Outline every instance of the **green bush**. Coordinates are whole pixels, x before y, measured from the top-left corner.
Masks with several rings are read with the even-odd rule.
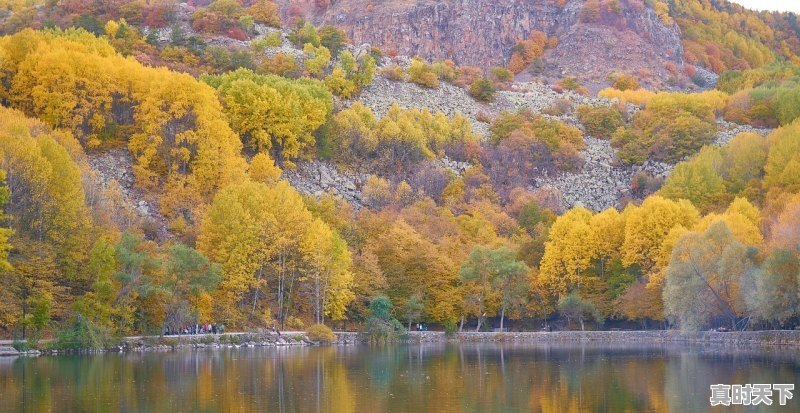
[[[385,296],[381,296],[374,298],[369,304],[370,314],[365,323],[365,330],[370,339],[375,341],[392,339],[397,336],[399,332],[403,332],[404,328],[400,322],[393,316],[393,306],[391,300]]]
[[[59,332],[52,345],[53,349],[64,350],[72,350],[101,349],[106,348],[113,344],[113,337],[107,328],[97,324],[79,314],[74,317],[72,321],[68,324]]]
[[[577,108],[576,115],[585,128],[587,134],[594,137],[608,139],[612,136],[619,127],[624,126],[624,121],[619,111],[612,107],[606,106],[595,107],[587,105],[584,105]]]
[[[421,58],[415,58],[412,62],[408,70],[408,80],[421,86],[429,88],[437,88],[439,85],[439,79],[432,66],[426,63]]]
[[[474,98],[479,101],[485,102],[489,102],[493,100],[496,90],[491,80],[484,77],[476,80],[471,84],[469,90],[469,94]]]
[[[309,340],[316,342],[325,343],[331,343],[336,341],[337,337],[330,328],[322,324],[316,324],[311,326],[306,330],[306,334]]]
[[[20,352],[25,352],[31,350],[32,347],[27,340],[19,340],[15,339],[12,344],[13,348]]]
[[[458,326],[456,322],[451,320],[447,320],[444,324],[444,328],[445,332],[446,335],[451,336],[456,332],[458,331]]]

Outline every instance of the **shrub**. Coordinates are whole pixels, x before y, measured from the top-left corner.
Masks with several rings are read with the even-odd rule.
[[[498,82],[508,82],[513,80],[513,73],[507,69],[502,67],[491,67],[490,71],[492,79]]]
[[[346,43],[348,40],[344,31],[333,26],[325,25],[319,29],[318,34],[321,44],[329,49],[329,50],[334,57],[338,56],[339,52],[344,48]]]
[[[492,81],[484,77],[479,79],[475,81],[470,85],[469,92],[470,95],[477,100],[484,102],[489,102],[493,100],[496,89]]]
[[[268,0],[255,0],[247,9],[247,13],[252,16],[255,22],[262,23],[274,27],[281,27],[281,20],[279,14],[277,5],[273,2]]]
[[[714,114],[715,108],[725,103],[712,93],[690,95],[678,93],[658,93],[648,104],[645,110],[637,112],[630,128],[619,128],[612,138],[612,145],[618,149],[618,156],[627,162],[640,164],[649,158],[665,162],[676,162],[697,152],[702,146],[712,142],[717,128]]]
[[[401,81],[405,79],[405,73],[402,67],[395,65],[391,65],[381,70],[380,73],[385,77],[391,80],[396,81]]]
[[[266,45],[269,47],[280,47],[282,43],[282,40],[281,33],[276,31],[271,33],[265,37]]]
[[[513,49],[512,55],[509,61],[508,68],[512,73],[519,73],[536,59],[540,58],[548,44],[548,37],[542,32],[535,30],[528,39],[519,41],[517,43]]]
[[[475,115],[477,121],[483,123],[491,123],[492,119],[491,117],[488,113],[481,111],[480,111]]]
[[[21,340],[15,339],[12,344],[13,348],[20,352],[26,352],[32,349],[33,346],[26,340]]]
[[[414,58],[408,70],[409,80],[410,81],[424,87],[431,88],[437,88],[439,85],[439,79],[432,66],[426,63],[420,58]]]
[[[613,85],[614,88],[621,91],[631,90],[635,90],[639,88],[639,84],[637,80],[632,76],[628,74],[621,74],[612,77]]]
[[[288,39],[297,47],[301,47],[308,43],[315,47],[319,47],[322,44],[316,28],[313,24],[301,20],[297,22],[293,31],[289,34]]]
[[[52,345],[54,349],[66,350],[101,349],[108,347],[112,344],[112,337],[108,329],[103,326],[96,324],[78,313],[72,321],[59,332]]]
[[[289,78],[295,78],[299,77],[301,73],[301,69],[294,56],[288,54],[278,53],[270,58],[265,58],[259,68],[259,72],[262,73],[273,74]]]
[[[483,71],[481,68],[470,66],[462,66],[457,69],[456,75],[456,79],[454,79],[453,84],[460,87],[469,87],[474,81],[483,77]]]
[[[316,324],[311,326],[306,330],[306,334],[309,340],[322,343],[331,343],[336,341],[337,337],[330,328],[323,324]]]
[[[645,89],[641,89],[621,91],[613,88],[607,88],[598,92],[598,97],[601,97],[609,99],[616,99],[622,103],[625,104],[629,103],[640,106],[645,106],[657,93]]]
[[[619,111],[612,107],[606,106],[595,107],[587,105],[584,105],[577,108],[576,115],[585,128],[587,134],[594,137],[609,139],[619,127],[624,125],[623,118]]]
[[[582,161],[579,151],[585,147],[581,130],[559,121],[528,113],[516,114],[503,113],[495,119],[490,128],[490,142],[495,145],[487,148],[482,156],[482,163],[489,166],[488,173],[497,188],[506,184],[506,190],[510,190],[515,186],[523,186],[530,175],[546,170],[576,171],[580,168]]]
[[[344,99],[349,99],[355,95],[358,91],[358,86],[353,82],[345,78],[344,72],[339,67],[333,69],[332,73],[324,80],[324,83],[333,94]]]
[[[543,113],[548,115],[555,116],[560,116],[564,115],[569,112],[573,109],[573,104],[571,100],[566,98],[559,98],[553,103],[549,106],[543,110]]]
[[[454,62],[452,60],[436,61],[431,66],[431,68],[438,78],[438,79],[443,80],[449,82],[453,82],[456,76],[456,71]]]
[[[446,320],[444,323],[444,328],[446,336],[450,336],[454,335],[454,333],[458,331],[458,326],[455,321],[450,320]]]
[[[569,90],[580,94],[587,95],[589,94],[588,90],[574,77],[566,77],[557,83],[554,90],[559,91]]]

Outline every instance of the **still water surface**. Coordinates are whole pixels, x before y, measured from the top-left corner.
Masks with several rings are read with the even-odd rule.
[[[728,352],[697,347],[506,344],[488,344],[377,346],[181,351],[156,353],[0,359],[0,412],[364,412],[704,412],[785,411],[800,412],[800,390],[785,408],[709,408],[709,383],[794,383],[799,390],[800,356],[797,351],[744,351]]]

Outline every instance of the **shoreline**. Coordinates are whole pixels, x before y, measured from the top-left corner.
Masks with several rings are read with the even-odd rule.
[[[620,344],[696,344],[720,347],[800,348],[800,330],[774,330],[731,332],[684,332],[677,330],[640,330],[636,331],[567,331],[545,332],[459,332],[448,334],[437,331],[414,331],[387,341],[399,343],[442,343],[451,342],[474,343],[482,342],[497,343],[507,342],[524,343],[597,343]],[[8,344],[0,344],[0,356],[32,356],[47,355],[121,353],[159,351],[173,351],[183,349],[207,349],[316,346],[320,345],[349,346],[370,343],[366,336],[359,332],[334,332],[337,338],[336,342],[321,344],[309,340],[303,331],[292,331],[279,334],[271,332],[245,332],[218,334],[167,336],[138,336],[122,338],[118,345],[104,349],[64,350],[34,350],[26,352],[18,352]]]

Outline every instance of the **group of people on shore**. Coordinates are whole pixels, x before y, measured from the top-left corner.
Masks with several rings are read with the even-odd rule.
[[[170,328],[170,326],[166,326],[164,330],[164,336],[175,335],[182,335],[215,334],[224,334],[224,330],[225,328],[223,324],[209,323],[197,324],[187,326],[183,326],[176,329]]]

